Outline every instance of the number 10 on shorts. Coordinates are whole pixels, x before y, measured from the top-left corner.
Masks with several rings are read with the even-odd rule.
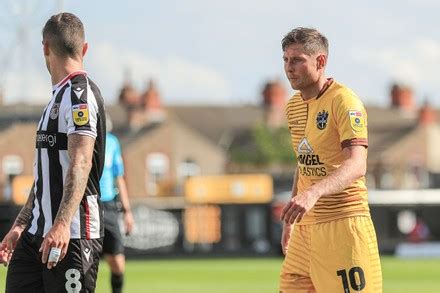
[[[354,267],[349,270],[348,277],[347,276],[347,270],[341,270],[337,271],[337,275],[341,277],[342,283],[344,289],[344,293],[350,293],[350,291],[348,281],[349,279],[351,288],[356,291],[360,291],[365,288],[366,284],[365,280],[365,276],[363,270],[359,267]]]

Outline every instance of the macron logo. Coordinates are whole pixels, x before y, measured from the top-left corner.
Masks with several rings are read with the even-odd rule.
[[[82,94],[84,91],[84,89],[78,88],[75,90],[73,90],[76,95],[78,98],[79,99],[81,99]]]
[[[88,262],[89,262],[89,261],[91,250],[90,248],[85,248],[84,251],[83,251],[86,258]]]

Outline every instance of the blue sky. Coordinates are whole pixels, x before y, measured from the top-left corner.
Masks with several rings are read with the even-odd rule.
[[[350,87],[359,94],[366,104],[387,105],[389,87],[393,80],[405,82],[415,89],[418,104],[427,99],[438,106],[440,84],[437,71],[440,66],[440,19],[437,15],[440,10],[440,1],[431,0],[385,1],[375,0],[365,1],[227,0],[217,1],[203,0],[119,1],[107,0],[82,1],[63,0],[64,10],[77,14],[84,22],[90,47],[85,63],[90,76],[97,82],[108,101],[114,103],[126,71],[130,71],[133,84],[141,90],[150,78],[156,79],[165,103],[230,104],[259,102],[261,88],[265,80],[278,78],[285,82],[281,56],[280,41],[283,35],[295,26],[312,26],[323,32],[330,40],[330,55],[327,74]],[[56,11],[57,5],[55,0],[0,0],[0,82],[4,87],[7,102],[23,102],[42,103],[47,101],[50,90],[50,82],[41,53],[41,29],[48,17]],[[20,23],[28,23],[27,42],[15,42]],[[20,13],[20,3],[25,3],[29,10]]]

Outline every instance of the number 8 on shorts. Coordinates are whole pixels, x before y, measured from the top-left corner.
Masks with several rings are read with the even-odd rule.
[[[66,271],[65,275],[67,282],[66,280],[65,288],[68,293],[79,293],[82,287],[80,280],[81,275],[78,269],[70,269]]]

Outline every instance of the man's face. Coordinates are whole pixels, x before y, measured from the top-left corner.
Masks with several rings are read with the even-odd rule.
[[[318,61],[321,55],[319,54],[314,55],[310,55],[306,54],[304,50],[303,45],[299,44],[290,44],[285,50],[283,55],[284,65],[284,69],[287,77],[293,89],[298,90],[305,89],[317,82],[319,78],[322,73],[321,67]]]

